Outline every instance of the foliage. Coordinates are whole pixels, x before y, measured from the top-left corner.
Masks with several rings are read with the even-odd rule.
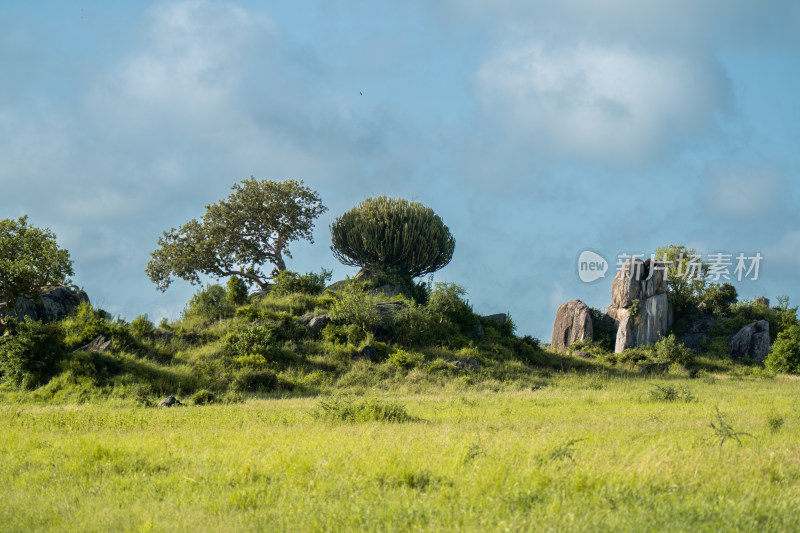
[[[178,229],[173,228],[158,239],[158,249],[151,253],[152,258],[145,269],[149,277],[163,292],[171,285],[173,275],[199,285],[201,273],[218,278],[236,275],[264,289],[268,288],[267,276],[261,269],[265,263],[273,264],[279,271],[286,270],[284,257],[292,258],[288,246],[291,242],[302,239],[313,241],[314,220],[328,209],[322,205],[317,192],[293,180],[277,182],[251,178],[232,186],[233,193],[218,203],[206,206],[206,212],[200,221],[193,219]]]
[[[398,423],[411,422],[417,419],[408,414],[404,406],[398,403],[378,400],[373,398],[358,400],[350,397],[340,396],[334,396],[328,399],[320,400],[313,414],[315,418],[355,423],[372,421]]]
[[[688,387],[682,386],[677,387],[672,385],[655,385],[653,389],[650,390],[648,394],[651,401],[676,402],[681,402],[688,403],[697,402],[697,399]]]
[[[142,314],[135,318],[130,324],[130,330],[134,337],[139,338],[146,338],[152,335],[155,329],[153,322],[149,320],[148,314]]]
[[[616,344],[616,328],[613,319],[598,309],[593,307],[589,309],[593,328],[593,339],[596,344],[606,352],[614,352]]]
[[[399,368],[409,370],[415,368],[417,368],[423,364],[425,360],[424,354],[415,352],[410,352],[400,349],[391,354],[388,359],[391,364]]]
[[[453,283],[436,283],[431,294],[426,308],[433,322],[442,330],[453,329],[461,333],[467,333],[473,331],[479,324],[479,316],[474,313],[472,307],[464,298],[467,294],[464,288]]]
[[[672,363],[676,363],[685,366],[692,364],[694,360],[694,354],[682,344],[678,343],[673,332],[667,336],[662,338],[653,345],[653,350],[657,359],[661,361]]]
[[[273,284],[271,288],[271,293],[277,295],[283,295],[297,293],[315,295],[321,294],[325,289],[327,283],[331,278],[332,272],[324,269],[319,274],[311,272],[301,275],[288,270],[278,271],[273,273]]]
[[[64,355],[63,334],[57,325],[45,324],[39,321],[26,320],[18,323],[12,320],[9,329],[11,334],[0,338],[0,379],[25,388],[33,388],[44,383],[56,372],[58,363]]]
[[[336,258],[346,265],[362,267],[367,272],[374,271],[397,274],[408,280],[434,272],[450,262],[455,246],[455,241],[449,230],[432,210],[416,202],[411,202],[401,199],[383,197],[369,198],[331,223],[332,250]]]
[[[354,324],[359,326],[368,331],[374,331],[378,329],[382,322],[381,316],[375,305],[378,299],[375,295],[365,290],[357,284],[352,283],[347,285],[341,293],[340,298],[332,305],[330,315],[333,321],[339,324]]]
[[[271,392],[278,386],[278,380],[276,374],[269,370],[243,370],[235,375],[233,383],[234,390],[245,392]]]
[[[205,389],[200,389],[191,396],[191,400],[193,404],[198,405],[206,405],[220,402],[219,396],[215,393],[209,390]]]
[[[800,325],[794,325],[780,333],[772,347],[772,351],[768,354],[765,360],[765,366],[769,369],[775,372],[796,374],[800,374]]]
[[[76,309],[73,315],[62,320],[59,324],[65,335],[65,344],[70,347],[74,348],[90,342],[101,335],[110,335],[115,332],[122,335],[120,331],[112,321],[110,315],[101,309],[94,309],[89,302],[82,302]]]
[[[211,284],[200,290],[192,297],[184,314],[189,317],[197,317],[207,321],[218,320],[231,317],[235,312],[235,308],[228,297],[228,293],[221,285],[215,284]]]
[[[738,297],[735,287],[727,282],[722,284],[710,284],[705,290],[702,296],[702,303],[705,304],[707,313],[717,316],[727,316],[731,313],[733,304],[736,304]]]
[[[657,260],[666,260],[668,264],[667,275],[667,286],[670,303],[674,316],[675,328],[679,331],[686,328],[689,321],[699,316],[698,306],[708,283],[706,276],[708,269],[708,265],[699,261],[699,254],[693,249],[687,248],[683,245],[668,245],[657,248],[655,255]]]
[[[72,263],[67,250],[61,249],[57,246],[56,237],[48,228],[40,229],[28,224],[27,214],[16,220],[8,219],[0,220],[0,302],[6,302],[14,314],[18,313],[17,307],[19,298],[37,299],[43,286],[69,283],[68,276],[73,275]]]
[[[248,288],[246,283],[240,278],[234,275],[229,278],[226,284],[226,298],[233,306],[240,306],[246,304],[248,300]]]

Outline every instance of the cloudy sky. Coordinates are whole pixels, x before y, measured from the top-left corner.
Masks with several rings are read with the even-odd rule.
[[[610,284],[618,253],[651,253],[659,244],[686,244],[702,253],[763,254],[758,280],[734,281],[741,297],[788,295],[800,304],[800,3],[789,0],[562,0],[556,3],[513,0],[298,1],[294,2],[221,1],[87,2],[6,1],[0,4],[0,219],[28,214],[33,225],[50,227],[75,259],[75,282],[86,289],[94,304],[130,320],[141,313],[176,318],[197,288],[179,280],[162,295],[143,272],[161,232],[203,214],[205,205],[226,197],[232,184],[244,178],[299,179],[318,191],[330,211],[318,220],[314,244],[295,243],[289,267],[297,272],[333,268],[335,280],[355,273],[332,258],[328,226],[334,218],[370,195],[400,196],[434,208],[458,241],[453,261],[435,279],[463,284],[478,313],[510,312],[520,332],[549,340],[556,306],[575,297],[602,308],[610,303]],[[593,250],[610,261],[611,275],[589,284],[578,279],[577,258],[583,250]]]

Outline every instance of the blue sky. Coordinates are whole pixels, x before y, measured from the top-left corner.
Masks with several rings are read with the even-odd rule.
[[[196,288],[180,280],[162,295],[143,272],[160,232],[202,215],[205,205],[226,197],[232,184],[244,178],[301,179],[318,191],[330,211],[317,221],[314,244],[295,243],[289,268],[300,272],[331,268],[336,280],[356,272],[332,258],[328,226],[334,218],[369,196],[401,196],[432,207],[450,228],[457,242],[454,258],[435,278],[464,285],[478,313],[510,312],[520,332],[548,340],[557,305],[577,297],[599,308],[609,304],[611,275],[588,285],[577,277],[577,257],[586,248],[614,262],[618,253],[651,253],[659,244],[682,243],[703,253],[762,254],[759,280],[734,282],[741,297],[788,295],[800,303],[800,4],[791,1],[721,0],[694,1],[572,0],[545,3],[516,0],[226,2],[194,1],[160,2],[5,2],[0,5],[0,219],[28,214],[33,225],[50,227],[75,260],[75,282],[86,289],[94,304],[129,319],[146,312],[154,319],[177,317]]]

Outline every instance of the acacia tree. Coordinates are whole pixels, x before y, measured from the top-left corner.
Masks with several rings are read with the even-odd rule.
[[[455,248],[455,240],[438,215],[420,203],[384,197],[367,199],[334,221],[330,227],[332,240],[331,248],[336,258],[345,265],[362,267],[363,271],[399,275],[407,282],[414,278],[436,271],[450,262]]]
[[[12,312],[17,316],[17,307],[21,298],[38,299],[43,286],[68,283],[68,276],[73,275],[72,263],[67,250],[59,248],[56,242],[56,236],[47,228],[42,229],[29,225],[27,214],[15,220],[11,219],[0,220],[0,302],[5,302]]]
[[[177,229],[173,228],[157,240],[159,248],[152,253],[145,272],[161,291],[166,291],[174,276],[199,285],[201,273],[218,278],[236,275],[250,284],[254,283],[263,289],[268,288],[270,276],[261,269],[266,264],[272,264],[279,272],[286,269],[284,258],[292,257],[287,245],[303,238],[313,243],[314,219],[326,211],[317,192],[294,180],[279,182],[256,179],[252,177],[232,186],[233,193],[218,203],[206,206],[206,212],[200,221],[193,219]]]

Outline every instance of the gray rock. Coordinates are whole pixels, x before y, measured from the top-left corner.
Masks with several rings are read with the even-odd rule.
[[[593,327],[589,308],[586,304],[579,300],[572,300],[563,304],[558,308],[554,324],[551,342],[551,348],[557,350],[565,349],[575,342],[581,340],[592,340],[593,336]]]
[[[333,291],[342,289],[347,285],[348,281],[349,280],[341,280],[334,282],[327,286],[325,290],[331,290]]]
[[[612,305],[606,310],[606,314],[613,319],[618,330],[616,339],[615,352],[619,353],[629,346],[655,343],[664,335],[671,325],[672,317],[669,306],[665,273],[662,262],[657,261],[653,263],[649,260],[629,259],[616,275],[612,283]]]
[[[764,296],[761,296],[755,299],[755,303],[763,306],[769,308],[770,306],[770,300]]]
[[[465,360],[459,360],[447,361],[447,364],[457,369],[462,370],[471,370],[480,368],[480,364],[477,360],[473,359],[467,359]]]
[[[353,356],[353,360],[365,359],[371,362],[378,362],[379,356],[376,348],[368,345],[359,350],[358,354]]]
[[[478,323],[474,329],[466,335],[467,337],[473,340],[477,340],[485,335],[485,328],[482,324]]]
[[[588,359],[595,359],[595,356],[588,352],[584,351],[577,351],[573,352],[573,356],[574,355],[581,358]]]
[[[312,317],[306,325],[309,331],[313,335],[317,335],[323,328],[329,324],[332,320],[330,316],[326,314],[323,314]]]
[[[481,317],[483,320],[488,321],[494,322],[498,325],[503,325],[508,319],[508,315],[505,313],[496,313],[498,314],[485,315]]]
[[[74,351],[80,351],[100,353],[106,352],[110,348],[112,343],[112,339],[110,335],[103,334],[98,336],[89,343],[79,348]]]
[[[162,401],[158,405],[161,407],[165,407],[169,408],[175,406],[182,406],[183,404],[173,396],[169,396],[161,400]]]
[[[711,329],[714,323],[714,319],[709,316],[705,316],[700,319],[692,322],[686,332],[677,339],[677,342],[684,345],[689,349],[696,353],[700,352],[702,345],[711,341]]]
[[[21,316],[45,322],[51,322],[69,316],[82,303],[89,303],[88,295],[76,285],[60,285],[42,288],[40,298],[36,300],[30,299],[21,299],[18,304]]]
[[[740,329],[730,340],[729,346],[731,357],[748,359],[755,362],[763,362],[771,347],[769,332],[769,323],[765,320],[761,320],[749,324]]]

